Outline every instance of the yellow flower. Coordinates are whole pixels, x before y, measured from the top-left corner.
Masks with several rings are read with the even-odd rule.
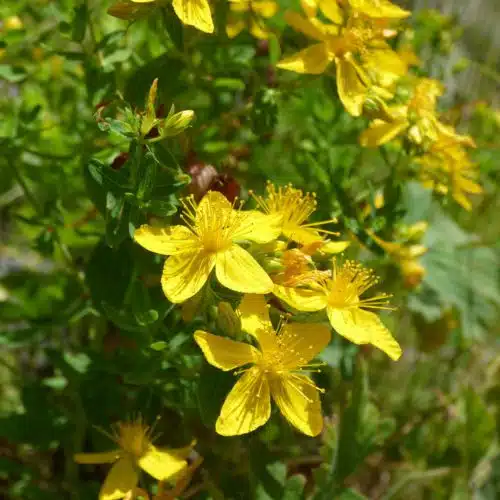
[[[123,498],[136,487],[139,479],[139,468],[158,480],[164,481],[181,472],[187,465],[186,459],[191,451],[191,446],[181,449],[163,450],[155,447],[152,443],[151,428],[143,423],[141,418],[133,422],[119,422],[113,430],[112,438],[120,448],[112,451],[96,453],[80,453],[73,456],[76,462],[82,464],[96,464],[113,463],[99,494],[99,500],[114,500]]]
[[[214,33],[214,27],[209,4],[207,0],[173,0],[172,4],[175,12],[179,19],[185,24],[190,25],[206,33]],[[154,6],[162,3],[158,0],[127,0],[115,3],[108,11],[111,15],[124,19],[133,19],[149,14]]]
[[[268,39],[270,32],[265,26],[260,18],[269,18],[275,15],[278,9],[278,5],[276,2],[267,0],[229,0],[230,6],[230,12],[226,31],[229,38],[234,38],[247,26],[252,35],[259,39]]]
[[[474,146],[474,141],[468,136],[462,136],[456,133],[453,127],[445,125],[439,121],[436,109],[437,98],[443,94],[443,87],[441,83],[435,80],[426,78],[419,78],[415,83],[412,96],[406,105],[388,106],[384,117],[375,119],[365,131],[360,135],[360,145],[367,147],[377,147],[388,142],[403,133],[414,143],[418,145],[427,144],[438,140],[442,135],[465,145]]]
[[[387,0],[348,0],[351,7],[356,11],[369,17],[376,18],[397,19],[407,18],[411,13],[393,4]]]
[[[422,244],[412,244],[411,242],[403,243],[392,242],[383,240],[370,231],[367,231],[371,238],[392,257],[399,268],[403,277],[405,285],[410,288],[416,287],[422,280],[426,272],[424,266],[416,260],[429,250]],[[422,221],[408,228],[408,233],[416,231],[424,224],[426,228],[426,222]],[[424,235],[421,230],[420,238]]]
[[[259,348],[245,343],[238,342],[198,330],[195,334],[195,339],[210,364],[225,371],[231,370],[247,365],[251,367],[238,370],[242,375],[226,398],[216,423],[216,433],[227,436],[246,434],[265,424],[271,416],[271,396],[287,420],[304,434],[315,436],[321,432],[323,424],[318,388],[306,374],[314,366],[307,363],[330,342],[330,332],[326,326],[315,324],[284,323],[275,331],[270,320],[268,309],[263,296],[255,295],[245,295],[239,307],[243,329],[257,341]]]
[[[333,258],[333,273],[331,277],[312,282],[306,274],[305,288],[294,288],[275,285],[273,293],[294,308],[301,311],[317,311],[325,309],[331,324],[338,333],[356,344],[373,344],[395,360],[399,358],[402,352],[400,346],[380,320],[377,315],[365,309],[388,309],[387,302],[388,295],[382,294],[369,298],[361,298],[362,294],[377,282],[371,270],[365,269],[359,264],[348,260],[339,268]],[[296,282],[300,286],[300,279]]]
[[[467,153],[462,146],[463,142],[451,136],[441,136],[429,149],[429,151],[415,161],[422,167],[420,177],[425,187],[429,187],[440,193],[445,194],[451,191],[451,194],[457,203],[467,210],[471,210],[472,205],[467,195],[474,194],[479,194],[483,191],[481,186],[475,182],[479,172],[475,164],[471,162]]]
[[[268,182],[266,186],[266,198],[251,193],[258,205],[265,213],[279,217],[281,224],[281,232],[284,236],[292,241],[305,245],[313,243],[321,242],[325,243],[321,234],[337,235],[339,234],[321,228],[321,226],[336,221],[335,219],[312,223],[307,223],[308,219],[316,209],[317,203],[314,193],[303,193],[302,190],[294,188],[290,185],[276,188],[272,183]],[[328,251],[328,246],[323,250]]]
[[[385,28],[374,20],[351,13],[346,19],[343,12],[336,2],[323,0],[309,4],[303,1],[308,20],[294,12],[287,12],[285,16],[287,21],[294,29],[319,42],[281,61],[276,65],[280,68],[300,73],[322,74],[333,61],[336,66],[336,74],[337,86],[340,99],[349,113],[358,117],[362,112],[364,103],[372,86],[391,87],[407,70],[406,65],[385,41]],[[315,5],[319,6],[323,14],[334,24],[325,24],[316,17]]]
[[[179,225],[161,228],[144,225],[137,229],[134,235],[135,241],[148,250],[163,255],[171,256],[165,262],[161,283],[166,296],[172,303],[180,303],[195,295],[205,284],[214,268],[218,281],[227,288],[244,293],[269,293],[273,285],[271,279],[253,257],[235,241],[248,240],[263,244],[270,241],[280,235],[276,217],[267,216],[257,211],[236,211],[221,193],[209,191],[197,206],[191,196],[183,201],[183,213],[181,217],[187,226]]]

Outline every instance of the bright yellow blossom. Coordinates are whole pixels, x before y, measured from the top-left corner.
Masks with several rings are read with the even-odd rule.
[[[123,498],[130,492],[135,489],[139,480],[139,468],[158,480],[164,481],[179,473],[187,467],[186,459],[191,451],[191,446],[185,448],[168,450],[156,448],[153,444],[152,429],[143,423],[141,418],[133,422],[119,422],[113,430],[112,438],[120,448],[112,451],[96,453],[79,453],[74,456],[75,461],[81,464],[96,464],[113,463],[99,494],[99,500],[115,500]]]
[[[238,342],[199,330],[195,334],[195,339],[210,364],[225,371],[249,365],[247,369],[240,369],[238,373],[243,373],[226,398],[216,424],[216,430],[219,434],[229,436],[248,433],[265,424],[271,415],[271,396],[287,420],[304,434],[315,436],[321,432],[323,424],[320,401],[317,388],[314,383],[305,373],[315,365],[307,365],[330,341],[330,331],[326,326],[316,324],[282,323],[276,332],[272,325],[264,297],[257,295],[245,295],[239,308],[243,330],[249,333],[258,343],[258,349],[249,344]]]
[[[311,282],[309,274],[305,276],[304,287],[289,287],[276,285],[272,293],[299,311],[317,311],[325,309],[331,324],[338,333],[356,344],[372,344],[382,350],[393,359],[397,360],[401,354],[400,346],[380,320],[376,314],[365,309],[388,309],[387,302],[388,295],[382,294],[369,298],[361,298],[362,294],[377,282],[371,270],[365,269],[359,264],[352,261],[347,261],[339,267],[333,258],[333,276]],[[296,280],[298,286],[301,280]]]
[[[218,281],[229,289],[244,293],[269,293],[273,285],[271,279],[253,257],[235,241],[248,240],[262,244],[271,241],[279,235],[278,219],[255,211],[246,211],[236,210],[223,195],[217,192],[209,191],[197,206],[191,196],[184,200],[182,218],[186,226],[179,225],[161,228],[144,225],[137,229],[133,238],[146,249],[159,254],[171,256],[165,262],[161,283],[166,296],[172,303],[180,303],[195,295],[206,282],[214,268]]]
[[[383,240],[370,231],[367,231],[371,238],[392,257],[399,268],[403,277],[405,285],[410,288],[417,286],[422,280],[426,272],[425,267],[417,260],[422,256],[429,250],[424,245],[417,243],[413,243],[409,241],[405,243],[398,243],[391,241],[387,241]],[[426,222],[422,221],[408,228],[409,233],[418,227],[421,227]]]
[[[312,223],[307,223],[308,219],[316,209],[317,205],[314,193],[306,193],[289,185],[276,188],[272,183],[268,182],[266,186],[266,197],[259,196],[252,194],[258,205],[265,213],[279,217],[281,229],[281,233],[290,240],[304,245],[323,242],[323,251],[328,251],[328,243],[323,240],[322,234],[331,235],[336,235],[338,234],[324,229],[320,226],[333,222],[337,222],[334,219]],[[349,244],[343,245],[343,249]]]
[[[207,33],[214,33],[214,27],[209,4],[207,0],[173,0],[172,4],[175,12],[179,19],[186,25],[191,25],[200,30]],[[112,5],[108,10],[109,14],[119,18],[128,20],[135,19],[149,15],[155,7],[161,6],[163,2],[159,0],[122,0]]]
[[[259,39],[267,39],[270,33],[260,18],[266,19],[275,15],[278,9],[278,3],[268,0],[229,0],[229,4],[230,12],[226,31],[229,38],[234,38],[243,30],[247,27],[252,35]]]
[[[406,72],[407,66],[385,41],[386,29],[377,21],[365,16],[359,16],[352,12],[347,18],[339,5],[335,1],[319,0],[315,2],[302,2],[308,19],[294,12],[287,12],[285,16],[287,21],[294,29],[319,42],[279,62],[277,67],[299,73],[322,74],[333,61],[336,66],[336,74],[337,86],[340,99],[349,113],[358,117],[362,112],[364,103],[370,92],[371,86],[389,88]],[[316,7],[320,8],[325,17],[334,24],[325,24],[316,17]]]
[[[443,194],[450,192],[455,201],[467,210],[471,210],[472,205],[468,197],[471,194],[478,194],[482,193],[482,187],[475,181],[479,173],[476,166],[470,159],[461,142],[449,137],[441,136],[429,149],[424,155],[415,161],[421,166],[420,177],[424,185],[433,189]]]
[[[395,19],[400,19],[408,17],[411,13],[393,4],[388,0],[348,0],[351,8],[357,12],[372,18]]]
[[[435,80],[426,78],[420,78],[416,81],[413,91],[413,95],[406,105],[389,106],[384,118],[378,118],[371,122],[370,126],[360,135],[360,145],[367,147],[377,147],[388,142],[401,134],[406,133],[407,137],[414,143],[420,145],[438,140],[440,136],[446,137],[466,145],[473,146],[474,142],[470,137],[457,134],[453,128],[444,124],[439,121],[436,109],[437,98],[443,94],[443,87],[441,83]]]

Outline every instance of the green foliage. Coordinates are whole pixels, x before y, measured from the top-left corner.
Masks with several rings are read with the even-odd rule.
[[[133,20],[121,20],[106,14],[111,2],[65,0],[58,2],[5,1],[0,7],[0,146],[0,201],[2,242],[0,248],[0,423],[1,430],[0,497],[30,500],[96,498],[108,466],[76,465],[74,453],[112,449],[105,434],[115,422],[141,416],[155,427],[158,447],[180,448],[196,439],[195,454],[204,458],[179,498],[283,500],[440,499],[493,499],[500,497],[500,385],[499,166],[500,115],[484,103],[464,105],[448,96],[450,121],[473,134],[478,146],[472,157],[480,167],[483,190],[470,213],[417,183],[410,149],[403,139],[375,149],[361,148],[358,139],[368,120],[348,115],[338,97],[335,81],[327,75],[301,77],[275,68],[285,50],[303,48],[303,37],[286,27],[282,12],[291,2],[280,1],[282,10],[266,24],[273,30],[268,40],[256,40],[246,31],[230,40],[223,29],[228,15],[226,2],[212,1],[217,34],[208,35],[182,24],[168,1],[153,8],[137,7]],[[214,424],[236,376],[207,364],[192,337],[198,328],[240,340],[244,337],[234,311],[241,297],[212,281],[185,305],[170,304],[161,290],[163,257],[144,250],[133,241],[134,232],[144,223],[179,224],[182,198],[192,192],[197,198],[214,188],[230,199],[263,192],[266,180],[316,193],[315,221],[337,219],[334,230],[351,243],[344,256],[366,262],[381,276],[376,288],[391,294],[396,311],[381,314],[404,349],[404,357],[394,364],[369,346],[356,346],[336,334],[319,357],[324,364],[313,380],[326,391],[322,398],[325,426],[319,437],[301,435],[274,409],[268,424],[247,436],[225,437],[217,435]],[[448,49],[460,31],[451,18],[422,11],[394,44],[410,41],[422,60],[421,75],[440,74]],[[422,220],[429,224],[421,243],[429,250],[419,260],[425,271],[420,283],[406,280],[401,259],[375,240],[413,245],[409,227]],[[142,476],[140,486],[155,492],[154,481]],[[273,263],[263,253],[256,258],[271,269]],[[322,311],[306,321],[326,322]],[[13,16],[18,16],[22,26],[12,29]]]

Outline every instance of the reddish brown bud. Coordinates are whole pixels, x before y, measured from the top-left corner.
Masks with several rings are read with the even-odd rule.
[[[123,165],[125,164],[129,157],[129,153],[127,152],[121,152],[116,156],[111,165],[112,170],[120,170]]]
[[[227,174],[220,174],[212,182],[209,187],[210,190],[219,192],[225,196],[232,204],[240,193],[240,186],[238,182],[231,175]]]

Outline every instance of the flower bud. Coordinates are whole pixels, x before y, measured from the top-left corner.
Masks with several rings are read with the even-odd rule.
[[[217,325],[220,330],[224,333],[231,337],[238,337],[241,331],[241,323],[240,319],[236,313],[228,302],[221,302],[218,306]]]
[[[161,138],[162,137],[170,137],[175,136],[179,134],[189,127],[190,124],[194,117],[194,111],[190,110],[186,110],[176,113],[171,113],[163,122],[159,128]]]
[[[428,223],[425,221],[420,221],[410,225],[407,229],[407,236],[408,240],[415,241],[420,241],[424,235],[428,227]]]
[[[8,16],[4,21],[4,26],[6,31],[10,31],[19,30],[23,29],[23,23],[19,16]]]
[[[410,260],[401,260],[400,267],[404,280],[404,286],[411,289],[418,286],[421,282],[426,272],[424,266],[417,261],[408,259]]]

